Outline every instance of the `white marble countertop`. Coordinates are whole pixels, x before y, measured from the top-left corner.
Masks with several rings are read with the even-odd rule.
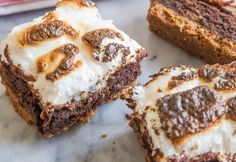
[[[132,130],[128,125],[125,115],[130,112],[124,101],[116,101],[101,107],[97,112],[91,123],[76,127],[68,132],[49,140],[44,139],[37,131],[34,127],[29,125],[14,112],[12,105],[4,94],[4,90],[0,84],[0,162],[145,162],[145,154]],[[142,65],[143,74],[139,79],[140,84],[146,82],[149,75],[158,71],[160,67],[182,64],[191,64],[195,66],[203,65],[203,62],[196,58],[189,55],[160,38],[155,35],[148,30],[148,24],[146,20],[147,11],[149,4],[149,0],[99,0],[97,4],[104,18],[113,19],[116,25],[130,35],[147,49],[151,56],[145,60]],[[41,10],[8,16],[0,17],[0,40],[16,25],[29,21],[33,18],[43,14],[47,10]],[[102,138],[103,133],[107,135],[107,138]]]

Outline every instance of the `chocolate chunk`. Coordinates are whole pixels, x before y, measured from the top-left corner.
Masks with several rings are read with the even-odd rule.
[[[221,96],[209,88],[204,86],[200,86],[189,90],[171,95],[166,96],[157,100],[156,105],[160,112],[160,120],[162,124],[162,128],[166,133],[169,138],[173,140],[177,140],[177,139],[187,135],[197,133],[212,125],[219,119],[227,113],[227,109]]]
[[[121,44],[115,43],[110,43],[105,46],[102,45],[102,41],[106,38],[114,39],[117,38],[123,40],[123,38],[120,33],[117,32],[111,29],[99,29],[86,33],[82,38],[82,40],[88,45],[93,48],[92,54],[96,60],[104,62],[109,62],[116,58],[119,52],[121,52],[125,55],[127,55],[130,53],[129,49],[125,47]]]
[[[158,0],[158,2],[169,8],[170,8],[175,11],[182,16],[186,17],[202,26],[208,30],[217,33],[217,34],[230,40],[236,40],[236,17],[233,16],[231,12],[207,3],[199,0]]]
[[[175,88],[176,86],[180,85],[186,81],[188,81],[192,80],[197,77],[197,73],[196,73],[193,71],[189,72],[184,72],[177,76],[173,76],[171,79],[171,80],[168,85],[168,88],[171,89]]]
[[[59,20],[55,20],[51,21],[46,21],[40,24],[35,25],[27,29],[22,34],[19,38],[19,42],[20,42],[22,46],[28,46],[26,45],[32,46],[49,39],[57,38],[63,35],[66,35],[73,39],[75,39],[79,37],[79,33],[77,33],[77,31],[70,26],[64,22]]]
[[[221,79],[215,84],[214,88],[217,90],[236,90],[236,80],[225,80]]]
[[[83,37],[82,36],[82,41],[93,48],[100,49],[101,44],[103,40],[103,39],[108,38],[112,39],[118,37],[116,38],[121,38],[122,40],[122,36],[117,32],[111,29],[99,29],[85,33]]]
[[[229,106],[229,111],[228,115],[231,119],[236,120],[236,97],[235,97],[228,99],[227,104],[228,108]]]
[[[229,70],[230,71],[226,72],[225,73],[222,77],[221,75],[221,79],[218,80],[214,87],[215,89],[220,90],[236,90],[236,71],[234,69],[233,67],[233,69],[229,69]]]
[[[117,57],[117,56],[120,51],[126,54],[127,53],[128,53],[127,47],[126,49],[123,45],[115,43],[110,43],[106,46],[105,47],[104,53],[101,58],[101,52],[104,52],[99,50],[93,52],[93,54],[95,59],[99,61],[105,62],[109,62],[113,60],[113,59]]]
[[[225,73],[223,68],[221,67],[223,66],[217,65],[207,65],[199,69],[199,77],[203,79],[208,82],[209,82],[213,81],[211,80],[219,76],[224,75],[224,73]]]

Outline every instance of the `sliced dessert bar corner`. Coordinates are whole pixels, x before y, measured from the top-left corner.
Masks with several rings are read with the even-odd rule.
[[[216,63],[229,63],[236,60],[236,14],[236,4],[234,1],[226,0],[151,0],[150,8],[148,14],[148,18],[150,30],[179,47],[180,47],[188,52],[197,56],[203,59],[207,62],[211,64]]]
[[[164,68],[154,75],[150,81],[143,86],[136,86],[131,93],[132,97],[128,98],[128,104],[133,110],[133,114],[129,117],[130,123],[147,153],[147,162],[208,162],[212,161],[223,162],[236,161],[236,123],[236,62],[224,65],[214,64],[216,65],[209,65],[199,68],[195,68],[191,66],[180,66]]]

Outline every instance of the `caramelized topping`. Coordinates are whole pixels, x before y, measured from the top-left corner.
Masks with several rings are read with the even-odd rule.
[[[130,53],[130,52],[129,48],[124,47],[122,44],[114,43],[110,43],[104,46],[103,44],[102,46],[102,41],[106,38],[114,39],[117,38],[123,40],[123,37],[117,32],[111,29],[99,29],[86,33],[82,38],[83,42],[90,46],[92,49],[92,53],[95,59],[99,61],[105,62],[109,62],[116,58],[119,52],[121,52],[126,55]]]
[[[93,53],[95,59],[99,61],[105,62],[109,62],[113,60],[113,59],[117,57],[118,53],[121,52],[126,54],[129,53],[129,49],[124,47],[123,45],[115,43],[109,43],[106,47],[105,45],[104,53],[102,57],[100,57],[101,55],[101,51],[97,50],[94,50]]]
[[[179,85],[180,85],[186,81],[188,81],[192,80],[197,77],[197,74],[193,71],[189,71],[191,72],[184,72],[182,73],[178,76],[174,76],[172,77],[170,83],[169,81],[168,88],[171,89],[172,89]]]
[[[58,48],[49,53],[44,55],[38,59],[37,64],[38,69],[38,73],[42,73],[42,72],[46,74],[46,79],[51,81],[53,82],[57,80],[63,76],[67,74],[80,66],[82,62],[80,61],[74,63],[74,59],[75,57],[79,52],[79,48],[76,46],[72,44],[66,44],[62,46],[61,46]]]
[[[95,3],[91,2],[93,1],[87,0],[63,0],[59,2],[58,2],[56,6],[58,7],[62,6],[66,4],[78,5],[80,7],[95,7],[96,6]]]
[[[226,72],[225,70],[225,72],[220,78],[217,83],[216,83],[214,88],[218,90],[236,90],[236,69],[234,68],[228,68]]]
[[[235,97],[228,99],[227,104],[227,105],[229,108],[229,113],[228,114],[229,118],[233,119],[231,120],[236,120],[236,97]]]
[[[82,38],[82,39],[84,42],[85,43],[93,48],[99,49],[101,46],[103,39],[108,38],[115,39],[113,38],[118,38],[123,39],[121,35],[117,32],[111,29],[96,29],[98,30],[91,31],[86,33]]]
[[[51,21],[46,21],[40,24],[35,25],[27,29],[18,37],[19,41],[22,46],[27,46],[27,45],[31,46],[36,45],[44,41],[51,39],[57,38],[63,35],[66,35],[73,39],[77,39],[79,36],[75,29],[74,29],[70,26],[64,22],[59,20],[53,20]]]
[[[222,65],[207,65],[199,69],[199,76],[200,78],[206,80],[204,81],[210,82],[215,78],[219,76],[224,74],[224,68],[223,70]]]
[[[216,83],[214,88],[217,90],[236,90],[236,79],[235,81],[236,77],[233,81],[233,79],[231,80],[225,80],[221,79]]]
[[[212,90],[207,87],[203,86],[199,86],[190,90],[166,96],[157,100],[156,105],[160,112],[160,120],[162,124],[162,128],[166,133],[168,137],[174,141],[186,135],[193,134],[199,132],[212,125],[223,116],[227,113],[227,108],[224,104],[224,102],[221,96]]]
[[[235,61],[231,63],[228,65],[233,68],[236,68],[236,61]]]

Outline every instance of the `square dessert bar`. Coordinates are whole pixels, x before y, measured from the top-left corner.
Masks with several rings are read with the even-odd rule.
[[[147,162],[236,162],[236,70],[236,62],[233,63],[224,65],[214,64],[216,65],[207,65],[200,68],[196,68],[189,66],[180,66],[165,68],[161,69],[157,74],[153,75],[151,80],[145,86],[138,86],[130,93],[131,97],[127,99],[129,101],[128,104],[133,110],[133,114],[129,117],[130,123],[147,153]]]
[[[148,14],[148,19],[150,26],[150,30],[179,47],[203,59],[210,64],[217,63],[225,64],[236,60],[236,2],[233,0],[151,0],[151,5]]]
[[[123,90],[130,87],[141,73],[140,68],[140,61],[147,56],[147,52],[135,41],[114,26],[111,21],[102,19],[94,3],[86,0],[63,0],[57,4],[56,9],[41,17],[35,19],[31,22],[15,27],[2,42],[0,50],[1,54],[0,72],[3,84],[6,88],[6,93],[10,98],[19,114],[27,121],[36,125],[38,129],[44,136],[49,137],[66,130],[76,123],[85,123],[89,121],[99,106],[119,97]]]

